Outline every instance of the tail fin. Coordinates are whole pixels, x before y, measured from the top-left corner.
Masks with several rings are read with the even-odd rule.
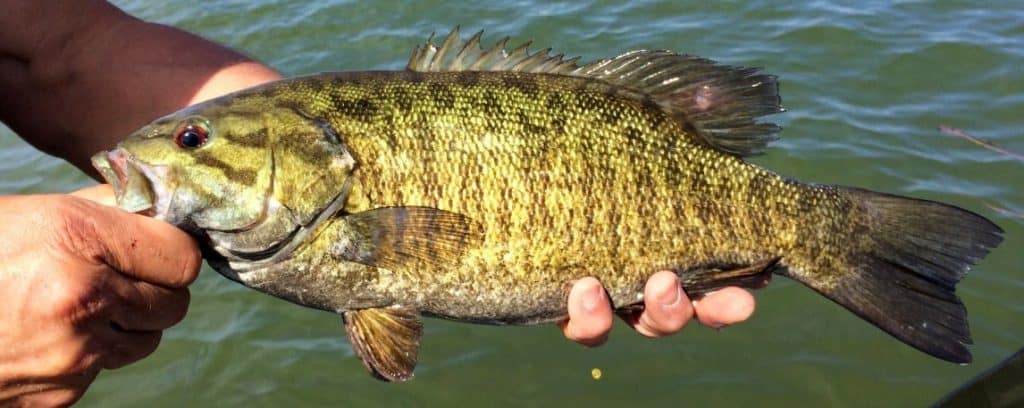
[[[868,249],[850,255],[853,270],[843,274],[836,281],[828,283],[813,279],[814,273],[782,273],[807,285],[904,342],[926,353],[950,362],[969,363],[972,355],[966,345],[972,344],[964,306],[955,294],[955,286],[971,267],[1002,241],[1002,230],[988,219],[966,210],[937,202],[901,197],[857,189],[842,189],[843,193],[854,201],[868,227],[866,239],[871,240]]]

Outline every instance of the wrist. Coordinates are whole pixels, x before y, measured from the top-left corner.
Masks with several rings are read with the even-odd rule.
[[[19,7],[27,10],[11,19],[25,19],[24,25],[11,28],[12,33],[26,33],[11,52],[28,65],[28,78],[34,87],[45,89],[60,86],[73,79],[73,74],[81,68],[99,44],[106,40],[113,31],[126,22],[138,21],[104,1],[82,1],[78,7],[72,8],[57,2],[24,2],[32,5]],[[47,20],[47,25],[29,23]]]
[[[209,78],[195,93],[188,105],[199,103],[223,95],[243,89],[282,78],[281,74],[262,64],[252,61],[241,61],[236,64],[222,68]]]

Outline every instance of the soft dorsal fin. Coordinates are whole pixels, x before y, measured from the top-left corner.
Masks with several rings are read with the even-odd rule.
[[[776,77],[761,73],[759,69],[725,66],[704,58],[665,51],[644,51],[629,52],[616,57],[593,62],[573,71],[570,75],[599,78],[618,85],[636,89],[653,98],[663,110],[693,127],[705,142],[718,149],[735,155],[746,156],[762,153],[770,142],[778,139],[777,134],[781,129],[777,124],[755,121],[761,116],[782,112]]]
[[[528,42],[510,51],[506,49],[507,37],[485,50],[481,45],[482,30],[467,40],[462,39],[456,26],[439,46],[434,44],[432,35],[422,47],[417,46],[409,59],[407,70],[423,72],[464,71],[509,71],[554,74],[599,79],[615,85],[635,90],[651,98],[667,113],[696,130],[701,139],[711,146],[731,154],[746,156],[762,153],[770,142],[776,140],[780,127],[772,123],[760,123],[755,120],[761,116],[782,112],[776,76],[761,73],[759,69],[725,66],[708,59],[661,50],[639,50],[581,65],[577,64],[578,57],[566,59],[563,54],[550,55],[550,47],[530,54]]]

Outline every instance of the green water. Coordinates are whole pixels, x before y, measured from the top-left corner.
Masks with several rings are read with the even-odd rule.
[[[444,1],[189,1],[123,0],[116,3],[137,16],[187,29],[246,52],[291,75],[324,70],[401,69],[411,47],[432,31],[446,32],[451,25],[529,40],[589,59],[637,48],[663,48],[701,55],[732,64],[760,66],[779,76],[786,113],[774,118],[786,128],[776,146],[755,162],[799,179],[859,186],[953,203],[987,215],[1007,230],[1005,242],[964,280],[959,291],[970,312],[975,363],[962,367],[942,362],[910,349],[806,288],[781,278],[757,293],[758,312],[747,324],[716,331],[694,326],[669,339],[647,340],[618,324],[608,345],[590,351],[564,340],[554,327],[500,328],[428,320],[416,380],[406,384],[381,384],[369,378],[345,341],[339,317],[294,306],[233,284],[207,269],[195,285],[189,318],[168,332],[155,355],[128,368],[103,373],[82,402],[84,406],[276,406],[343,405],[347,406],[554,405],[621,406],[625,404],[719,405],[920,406],[931,402],[1024,345],[1024,276],[1019,268],[1024,242],[1024,219],[1004,212],[1024,213],[1024,163],[935,131],[940,123],[960,127],[1007,149],[1024,152],[1024,10],[1017,2],[814,2],[804,5],[762,1],[703,4],[666,1],[479,1],[471,3]],[[71,166],[30,149],[8,131],[0,132],[0,193],[65,191],[91,183]],[[591,378],[592,367],[604,371],[601,380]]]

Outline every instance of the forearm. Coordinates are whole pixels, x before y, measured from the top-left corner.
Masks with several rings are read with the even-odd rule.
[[[96,151],[109,148],[132,131],[158,117],[204,99],[278,78],[279,74],[243,55],[183,31],[134,19],[104,1],[84,0],[67,2],[17,0],[9,2],[9,12],[0,13],[0,119],[30,143],[46,152],[65,159],[92,175],[89,158]]]

